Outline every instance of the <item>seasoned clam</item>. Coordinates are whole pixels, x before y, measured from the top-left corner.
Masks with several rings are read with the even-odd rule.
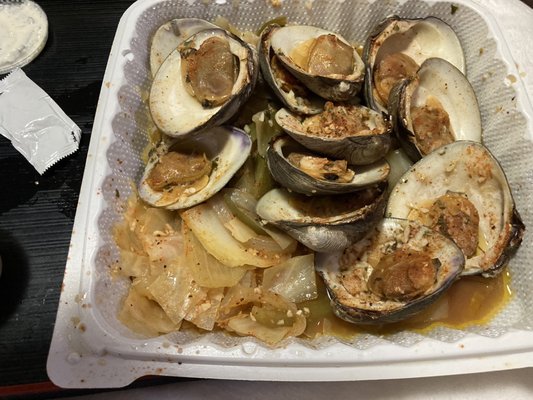
[[[313,92],[326,99],[337,101],[345,101],[355,96],[360,89],[364,78],[364,64],[354,47],[340,35],[314,26],[295,25],[282,27],[274,30],[270,36],[270,44],[273,53],[288,71]]]
[[[393,126],[402,146],[411,159],[415,161],[431,152],[437,148],[457,140],[470,140],[480,142],[482,133],[481,118],[477,100],[474,90],[464,75],[456,68],[444,59],[436,58],[430,58],[423,62],[415,76],[404,79],[398,85],[393,88],[389,98],[389,113],[391,114]]]
[[[272,140],[267,151],[267,164],[274,179],[285,187],[295,192],[310,195],[317,195],[334,194],[354,192],[386,180],[390,170],[389,164],[383,159],[373,164],[362,166],[349,166],[346,160],[332,160],[311,152],[287,135],[281,135]]]
[[[400,80],[415,74],[421,64],[428,58],[444,58],[465,74],[465,60],[461,44],[452,28],[440,19],[433,17],[429,17],[422,19],[404,19],[397,16],[393,16],[388,18],[377,27],[367,40],[363,52],[363,58],[366,64],[365,85],[365,97],[368,105],[375,110],[382,112],[387,112],[388,99],[391,90]]]
[[[156,31],[152,38],[150,49],[150,69],[153,77],[155,76],[159,68],[164,61],[180,44],[191,36],[203,30],[217,28],[217,26],[204,20],[195,18],[186,18],[182,19],[173,19],[162,25]]]
[[[324,100],[312,92],[303,84],[294,77],[282,64],[271,48],[271,37],[274,32],[281,27],[277,25],[271,25],[264,29],[261,34],[259,50],[259,62],[262,74],[265,80],[269,85],[275,94],[284,104],[287,108],[293,112],[301,114],[316,114],[322,111]]]
[[[256,212],[263,220],[272,224],[285,231],[291,236],[311,249],[320,252],[329,252],[342,249],[360,238],[382,218],[386,200],[386,182],[378,185],[364,189],[354,193],[331,196],[308,196],[292,193],[285,189],[274,189],[266,193],[257,203]]]
[[[347,160],[348,164],[359,165],[370,164],[384,157],[391,145],[390,124],[378,113],[366,107],[347,104],[334,105],[328,101],[322,113],[304,118],[294,114],[283,108],[276,113],[275,118],[281,128],[297,141],[307,148],[334,158]]]
[[[257,67],[253,50],[240,39],[221,29],[211,29],[201,31],[190,37],[166,58],[155,76],[151,87],[149,105],[153,121],[162,132],[170,136],[178,137],[224,123],[234,114],[242,103],[250,96],[257,77]]]
[[[339,317],[349,322],[360,324],[379,324],[400,321],[421,311],[437,299],[457,279],[464,267],[464,257],[460,249],[447,237],[414,221],[391,218],[385,218],[361,240],[353,243],[343,251],[317,255],[315,263],[317,271],[325,283],[333,311]]]
[[[190,207],[206,200],[222,189],[231,178],[244,163],[251,152],[252,141],[245,132],[239,129],[230,127],[216,127],[183,140],[163,141],[151,154],[138,188],[139,196],[145,201],[153,206],[171,209],[180,209]]]
[[[516,210],[513,198],[506,177],[498,162],[482,144],[469,141],[457,141],[436,150],[420,160],[406,172],[391,192],[386,212],[387,216],[416,220],[452,238],[463,251],[466,258],[464,275],[481,274],[485,276],[493,276],[500,272],[521,242],[524,231],[524,226]]]

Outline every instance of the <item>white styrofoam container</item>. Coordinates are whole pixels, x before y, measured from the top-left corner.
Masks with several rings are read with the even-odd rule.
[[[105,194],[113,184],[110,174],[110,149],[116,140],[116,116],[124,112],[125,68],[131,68],[136,53],[131,49],[138,44],[138,20],[162,1],[142,0],[130,6],[120,21],[110,55],[98,104],[75,221],[58,312],[47,365],[49,377],[56,385],[67,388],[121,387],[144,375],[155,375],[252,380],[309,381],[362,380],[402,378],[481,372],[533,366],[533,332],[528,320],[524,323],[493,330],[486,334],[476,331],[454,332],[445,340],[430,336],[411,338],[412,334],[406,333],[408,340],[373,338],[368,346],[357,346],[334,342],[312,348],[301,341],[294,341],[281,348],[271,349],[253,340],[242,339],[225,346],[208,335],[194,340],[176,343],[171,336],[149,339],[136,338],[110,323],[116,308],[101,309],[107,300],[113,301],[105,290],[114,284],[105,277],[105,269],[96,268],[102,248],[101,225],[107,211],[113,208]],[[496,43],[496,51],[509,75],[520,76],[493,15],[473,0],[456,0],[454,4],[470,8],[482,17],[488,28],[489,35]],[[525,132],[533,132],[533,112],[524,86],[520,80],[513,85],[517,96],[516,107]],[[226,4],[236,7],[238,3],[222,0],[212,4],[198,3],[207,9]],[[138,119],[133,109],[130,117],[131,129],[135,130]],[[303,15],[311,10],[309,2],[299,2]],[[176,8],[172,17],[181,16],[182,10]],[[527,143],[533,141],[532,136],[526,136]],[[271,14],[280,12],[270,7]],[[257,8],[266,7],[263,1]]]

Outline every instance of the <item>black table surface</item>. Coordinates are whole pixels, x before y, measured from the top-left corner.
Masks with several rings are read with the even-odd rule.
[[[41,176],[13,147],[8,140],[0,136],[0,254],[3,261],[3,272],[0,278],[0,397],[2,397],[2,387],[24,387],[47,381],[46,362],[54,324],[75,212],[99,93],[111,45],[120,17],[133,1],[127,0],[37,0],[47,14],[49,21],[49,39],[40,56],[24,69],[27,75],[48,93],[82,130],[80,149],[73,155],[57,163]],[[528,5],[533,6],[533,0],[524,0]]]
[[[0,278],[0,387],[48,381],[46,370],[46,361],[52,334],[80,187],[99,93],[112,42],[120,17],[134,1],[128,0],[92,0],[88,1],[66,0],[36,1],[47,14],[49,22],[49,39],[40,56],[24,68],[25,73],[48,93],[82,130],[81,144],[77,152],[54,165],[41,176],[14,148],[7,139],[0,136],[0,185],[2,193],[0,197],[0,255],[3,261],[3,272]]]

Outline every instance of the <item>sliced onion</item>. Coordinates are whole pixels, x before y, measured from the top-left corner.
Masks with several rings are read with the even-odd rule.
[[[218,218],[216,212],[206,204],[203,203],[180,213],[182,218],[193,232],[202,245],[209,253],[226,266],[234,267],[248,265],[264,268],[278,264],[289,258],[289,254],[272,254],[262,249],[247,247],[234,238],[227,230]]]
[[[282,249],[276,241],[269,236],[258,235],[246,242],[249,247],[259,248],[265,251],[273,254],[280,253],[291,253],[295,250],[297,246],[297,242],[293,241],[289,247]]]
[[[250,268],[248,267],[228,267],[209,254],[195,236],[185,223],[183,225],[183,233],[185,245],[185,256],[186,264],[196,283],[203,287],[210,288],[217,288],[230,287],[236,285]]]
[[[194,324],[199,328],[210,331],[214,328],[219,308],[221,301],[224,296],[224,288],[219,288],[217,289],[211,289],[206,293],[206,297],[192,308],[187,314],[184,319]]]
[[[317,298],[318,294],[317,290],[314,263],[314,254],[305,255],[294,257],[277,266],[272,267],[264,270],[263,279],[263,288],[278,294],[290,301],[297,303]]]
[[[121,249],[120,252],[120,269],[119,273],[124,276],[131,277],[139,277],[150,273],[150,263],[149,258],[130,251]]]
[[[176,324],[170,320],[161,307],[155,302],[145,297],[132,287],[129,292],[122,305],[118,318],[121,322],[135,332],[148,336],[156,336],[174,331],[179,330],[181,323]]]
[[[174,323],[178,323],[198,304],[206,297],[206,289],[201,288],[194,280],[188,269],[178,265],[165,268],[165,272],[159,275],[148,288],[154,300],[158,303],[168,316]]]
[[[273,346],[289,336],[298,336],[304,332],[306,325],[306,319],[297,309],[295,304],[272,292],[238,285],[231,288],[226,295],[221,304],[217,323],[222,327],[238,334],[254,336]]]

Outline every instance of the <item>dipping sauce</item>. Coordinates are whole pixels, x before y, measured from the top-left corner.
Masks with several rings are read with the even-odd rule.
[[[20,2],[0,2],[0,74],[8,72],[15,68],[24,66],[30,62],[38,55],[45,45],[48,35],[48,23],[46,15],[42,9],[35,3],[29,0],[25,0]]]

